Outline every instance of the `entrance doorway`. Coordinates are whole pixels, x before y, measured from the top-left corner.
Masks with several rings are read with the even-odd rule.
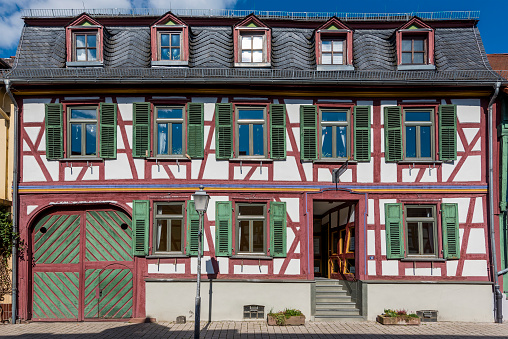
[[[357,204],[355,201],[315,200],[313,204],[313,224],[314,228],[313,232],[314,242],[314,277],[322,277],[330,279],[353,280],[356,274],[355,253],[356,226],[355,212]]]

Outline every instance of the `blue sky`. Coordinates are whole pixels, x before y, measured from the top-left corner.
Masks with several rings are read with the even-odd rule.
[[[424,12],[480,10],[479,28],[487,53],[508,53],[508,35],[503,32],[505,18],[508,16],[508,0],[485,0],[481,1],[461,0],[437,0],[415,1],[387,0],[383,1],[369,0],[348,2],[330,1],[272,0],[117,0],[0,0],[0,57],[7,57],[14,55],[23,23],[19,17],[19,9],[24,8],[140,8],[197,8],[201,9],[222,8],[292,11],[323,12],[357,12],[395,13],[420,11]]]

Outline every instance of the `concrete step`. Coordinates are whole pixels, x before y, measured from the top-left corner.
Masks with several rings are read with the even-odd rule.
[[[350,309],[347,308],[343,309],[316,309],[315,316],[343,316],[345,315],[360,316],[360,310],[356,308],[352,308]]]
[[[319,285],[321,286],[316,286],[316,291],[343,291],[347,292],[347,289],[342,286],[338,285]]]
[[[315,302],[317,303],[322,302],[328,302],[332,303],[341,302],[351,302],[353,301],[350,296],[335,296],[337,295],[329,296],[324,296],[319,295],[321,296],[316,296]]]
[[[315,323],[316,322],[361,322],[366,321],[363,316],[348,315],[340,316],[342,315],[330,316],[317,316],[317,314],[314,318]]]
[[[316,310],[321,309],[347,309],[356,308],[356,303],[351,301],[347,302],[316,302]]]

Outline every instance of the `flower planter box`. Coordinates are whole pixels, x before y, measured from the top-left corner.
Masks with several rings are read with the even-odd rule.
[[[378,315],[376,321],[384,325],[420,325],[420,318],[418,317],[387,317],[383,315]]]
[[[305,323],[305,317],[306,316],[303,315],[299,316],[289,316],[291,317],[285,319],[285,323],[280,326],[293,325],[298,326],[306,324]],[[277,321],[276,323],[276,318],[269,315],[267,317],[267,322],[269,326],[278,326]]]

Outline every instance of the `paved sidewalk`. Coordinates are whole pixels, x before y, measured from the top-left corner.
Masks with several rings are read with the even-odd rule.
[[[213,322],[209,324],[202,323],[201,338],[237,338],[256,339],[260,338],[278,339],[301,338],[324,339],[338,338],[359,339],[448,338],[508,338],[508,324],[444,322],[440,323],[424,324],[420,326],[385,326],[372,322],[343,323],[339,322],[326,323],[318,322],[310,322],[303,326],[272,327],[263,322]],[[0,325],[0,337],[5,338],[36,339],[49,338],[54,339],[87,338],[193,338],[194,323],[190,322],[182,325],[170,323],[133,324],[113,322],[70,322],[68,323],[36,323],[13,325]]]

